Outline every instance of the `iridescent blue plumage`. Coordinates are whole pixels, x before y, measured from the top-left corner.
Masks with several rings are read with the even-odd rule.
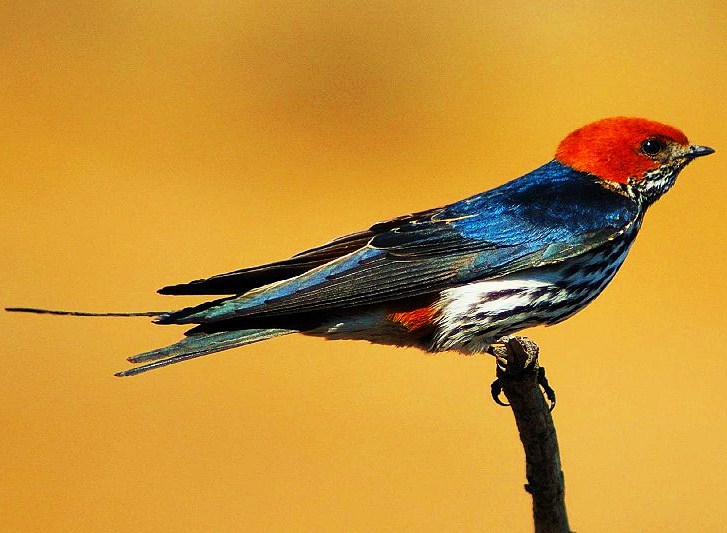
[[[468,217],[452,222],[464,237],[495,242],[501,245],[518,244],[536,234],[545,241],[561,238],[579,240],[581,234],[600,230],[605,226],[616,228],[621,227],[636,216],[638,208],[635,202],[625,195],[617,194],[596,176],[576,171],[558,161],[554,160],[519,178],[494,189],[479,194],[446,207],[436,218],[451,218]]]

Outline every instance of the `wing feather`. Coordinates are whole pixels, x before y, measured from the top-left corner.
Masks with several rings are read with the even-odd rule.
[[[293,277],[351,253],[367,245],[370,240],[376,236],[417,220],[427,220],[442,209],[436,208],[399,217],[388,221],[376,223],[367,230],[343,236],[317,247],[299,253],[288,259],[258,266],[241,269],[186,283],[167,286],[158,290],[159,294],[180,295],[192,295],[196,294],[221,295],[243,294],[248,290]]]

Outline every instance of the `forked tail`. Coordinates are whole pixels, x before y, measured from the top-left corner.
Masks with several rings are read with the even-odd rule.
[[[132,363],[145,363],[140,366],[116,373],[118,377],[133,376],[151,370],[217,352],[261,341],[274,337],[300,331],[296,329],[270,328],[253,328],[209,333],[193,333],[175,344],[133,356],[127,359]],[[168,313],[161,311],[135,312],[106,312],[102,313],[43,309],[23,307],[8,307],[5,311],[29,313],[72,316],[95,317],[155,317]]]

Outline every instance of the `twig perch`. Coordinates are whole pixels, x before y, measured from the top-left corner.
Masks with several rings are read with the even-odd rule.
[[[511,337],[504,346],[493,347],[492,352],[498,359],[497,381],[493,385],[493,398],[498,395],[500,388],[508,400],[514,414],[521,441],[526,455],[526,474],[528,482],[524,488],[533,497],[533,514],[536,533],[572,533],[569,527],[564,499],[565,488],[555,427],[550,412],[552,408],[547,405],[540,387],[542,386],[551,402],[551,406],[555,406],[555,396],[545,380],[544,369],[538,366],[538,346],[524,337]]]

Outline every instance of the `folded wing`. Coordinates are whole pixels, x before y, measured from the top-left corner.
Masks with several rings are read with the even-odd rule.
[[[374,225],[370,230],[339,239],[321,247],[302,253],[288,261],[225,275],[242,281],[247,272],[270,270],[274,272],[283,265],[304,270],[293,277],[278,279],[240,294],[160,316],[158,323],[208,323],[243,317],[268,317],[371,305],[434,293],[459,284],[501,276],[517,271],[552,264],[586,252],[617,237],[636,219],[637,209],[628,199],[604,188],[589,177],[572,171],[558,179],[539,180],[538,171],[501,187],[437,210],[432,210]],[[197,288],[213,281],[198,282]]]

